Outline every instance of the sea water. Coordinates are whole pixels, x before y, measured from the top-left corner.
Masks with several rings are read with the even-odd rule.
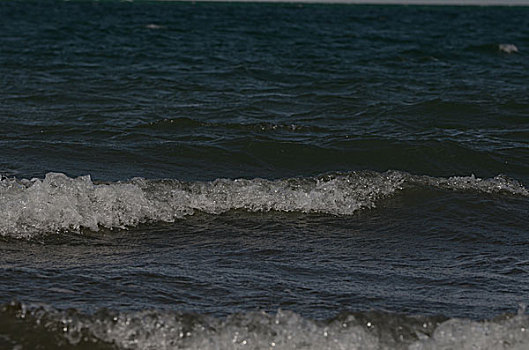
[[[386,6],[227,3],[0,1],[0,348],[13,349],[525,349],[529,347],[529,316],[524,311],[529,295],[529,7]]]

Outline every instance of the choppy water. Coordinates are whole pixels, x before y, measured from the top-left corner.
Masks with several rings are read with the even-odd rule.
[[[298,348],[319,349],[486,349],[529,348],[529,319],[523,306],[529,294],[529,8],[195,3],[12,1],[0,3],[0,348],[232,349]]]

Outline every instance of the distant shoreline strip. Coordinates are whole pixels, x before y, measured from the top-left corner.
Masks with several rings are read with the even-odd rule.
[[[494,0],[489,1],[485,0],[468,0],[464,1],[452,0],[155,0],[153,1],[168,2],[234,2],[257,3],[288,3],[311,4],[341,4],[364,5],[401,5],[406,6],[410,5],[433,6],[502,6],[506,7],[517,6],[529,6],[529,0],[506,0],[502,1]],[[132,2],[134,0],[128,0]]]

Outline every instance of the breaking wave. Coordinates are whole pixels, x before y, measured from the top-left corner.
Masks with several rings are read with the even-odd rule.
[[[489,321],[477,321],[437,316],[408,316],[377,312],[343,313],[329,320],[312,320],[293,312],[279,310],[275,313],[253,312],[234,314],[222,319],[204,315],[155,310],[150,311],[118,312],[103,309],[91,315],[72,309],[63,311],[44,306],[30,306],[14,302],[0,306],[0,343],[13,348],[28,348],[53,349],[58,348],[127,349],[352,349],[523,349],[529,347],[529,318],[521,307],[517,315],[505,315]]]
[[[461,191],[476,191],[486,193],[502,193],[529,197],[529,191],[517,181],[501,176],[483,180],[474,176],[442,178],[412,175],[404,172],[390,171],[383,173],[364,171],[332,174],[309,178],[295,178],[274,180],[258,179],[219,179],[209,182],[187,182],[175,180],[152,180],[136,178],[126,182],[106,183],[96,183],[88,176],[72,178],[60,173],[48,173],[44,179],[32,179],[0,178],[0,235],[18,238],[30,238],[37,234],[67,230],[78,231],[82,229],[94,230],[132,227],[141,223],[162,221],[170,222],[198,212],[220,214],[232,210],[242,210],[250,212],[267,212],[271,211],[350,215],[360,210],[374,208],[381,199],[391,196],[408,187],[419,186]]]

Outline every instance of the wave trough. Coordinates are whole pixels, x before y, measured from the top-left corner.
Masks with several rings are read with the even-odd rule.
[[[60,173],[48,173],[44,179],[24,179],[6,178],[0,179],[0,235],[18,238],[30,238],[38,234],[68,230],[77,231],[84,229],[96,231],[102,228],[114,229],[135,226],[141,223],[162,221],[170,222],[198,212],[210,214],[219,214],[234,210],[242,210],[250,212],[267,212],[271,211],[350,215],[362,209],[375,208],[378,201],[410,186],[419,186],[461,191],[476,191],[484,193],[504,193],[529,197],[529,191],[517,181],[501,176],[483,180],[474,176],[442,178],[412,175],[404,172],[390,171],[382,173],[364,171],[332,174],[309,178],[295,178],[274,180],[258,179],[219,179],[209,182],[186,182],[175,180],[153,180],[135,178],[127,182],[105,183],[94,183],[89,175],[73,178]]]

